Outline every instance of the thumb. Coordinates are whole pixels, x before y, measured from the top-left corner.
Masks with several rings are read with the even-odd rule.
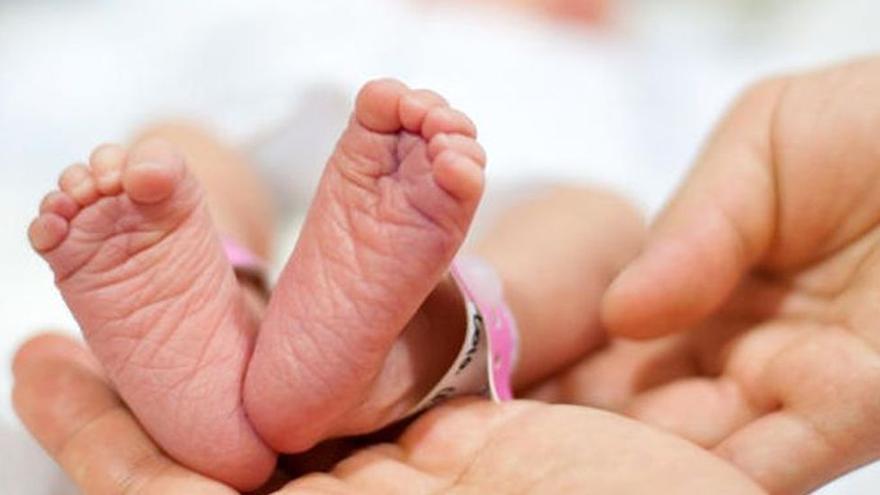
[[[649,338],[682,330],[716,310],[732,292],[745,272],[769,249],[776,227],[776,180],[772,159],[772,132],[774,112],[786,82],[780,79],[759,84],[745,93],[718,127],[688,178],[655,222],[644,251],[612,282],[602,301],[602,316],[606,326],[613,334],[634,338]]]

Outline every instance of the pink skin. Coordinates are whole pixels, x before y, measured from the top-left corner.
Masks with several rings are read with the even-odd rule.
[[[475,139],[476,131],[470,120],[432,92],[411,90],[400,83],[386,80],[369,83],[358,96],[355,113],[328,164],[300,238],[269,304],[245,383],[245,406],[253,425],[269,445],[281,452],[302,452],[324,438],[373,430],[398,418],[419,398],[412,395],[412,355],[394,345],[405,328],[410,336],[417,332],[418,309],[442,280],[467,231],[482,192],[485,154]]]
[[[432,92],[410,90],[398,82],[380,81],[366,85],[359,98],[355,115],[330,162],[301,240],[275,294],[250,365],[258,321],[225,256],[205,206],[204,194],[175,147],[160,139],[147,140],[128,150],[111,144],[97,148],[86,165],[70,166],[61,176],[58,190],[47,195],[29,232],[32,245],[50,264],[61,292],[106,373],[147,431],[169,454],[189,467],[244,491],[257,487],[269,476],[275,464],[275,451],[297,451],[335,433],[373,430],[398,418],[416,399],[427,376],[411,363],[410,347],[420,347],[424,362],[444,358],[435,343],[450,340],[436,330],[444,318],[415,313],[424,302],[428,313],[448,314],[449,298],[443,298],[444,275],[467,230],[482,191],[485,154],[475,140],[474,124]]]
[[[154,140],[142,143],[129,151],[114,145],[101,146],[91,155],[90,164],[70,167],[60,176],[59,190],[48,194],[41,204],[39,217],[30,226],[31,243],[55,271],[57,284],[93,350],[120,393],[149,433],[167,452],[190,467],[244,490],[260,485],[274,468],[275,456],[252,429],[241,406],[240,390],[257,323],[245,305],[242,291],[225,256],[204,206],[202,192],[177,151],[164,141]]]

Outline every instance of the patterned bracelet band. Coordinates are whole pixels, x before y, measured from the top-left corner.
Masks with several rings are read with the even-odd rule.
[[[518,349],[518,334],[515,320],[504,300],[502,284],[492,268],[485,262],[473,256],[459,256],[451,266],[451,273],[460,291],[465,305],[467,322],[461,348],[451,367],[432,389],[406,416],[414,415],[449,398],[464,395],[489,395],[495,402],[507,401],[513,398],[511,381],[516,362]],[[267,288],[266,263],[231,237],[224,237],[222,242],[225,253],[238,276],[256,282],[263,290]]]
[[[451,397],[475,394],[488,394],[496,402],[507,401],[513,398],[511,381],[517,358],[518,334],[515,320],[504,300],[501,282],[490,266],[479,258],[462,256],[454,262],[451,272],[462,294],[467,312],[467,324],[462,347],[449,370],[426,396],[407,415],[412,415],[429,408]]]

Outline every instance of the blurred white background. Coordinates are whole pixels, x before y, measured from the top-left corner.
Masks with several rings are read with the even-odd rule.
[[[687,168],[702,139],[725,106],[748,82],[775,72],[797,70],[880,50],[880,3],[872,0],[620,0],[609,23],[601,28],[565,25],[508,11],[448,6],[417,0],[230,1],[0,0],[0,230],[0,310],[4,323],[0,351],[0,494],[74,494],[60,473],[27,436],[11,410],[9,361],[15,348],[25,337],[41,329],[75,330],[74,322],[54,289],[50,273],[26,245],[25,232],[38,202],[64,166],[85,158],[95,143],[125,140],[136,128],[156,119],[183,117],[203,122],[250,151],[275,186],[279,199],[292,219],[306,202],[336,134],[346,120],[351,95],[364,80],[377,76],[397,76],[412,85],[438,89],[475,118],[490,156],[488,203],[521,184],[556,181],[602,182],[627,194],[650,211],[656,211]],[[878,493],[880,466],[863,470],[822,490],[826,494]]]

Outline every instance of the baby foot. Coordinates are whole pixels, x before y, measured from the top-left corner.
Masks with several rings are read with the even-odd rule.
[[[250,427],[241,405],[241,386],[257,322],[250,312],[203,203],[201,188],[189,173],[182,156],[167,142],[152,139],[128,151],[113,144],[98,148],[91,156],[90,165],[76,165],[65,170],[59,181],[60,190],[46,196],[30,229],[31,243],[53,269],[58,287],[81,327],[88,342],[121,395],[153,438],[172,456],[207,475],[242,489],[254,489],[269,476],[276,458]]]
[[[476,129],[469,119],[432,92],[411,90],[394,80],[369,83],[358,96],[355,112],[326,168],[297,245],[272,297],[245,381],[245,405],[252,423],[267,443],[280,452],[300,452],[326,437],[367,432],[399,418],[416,400],[412,376],[419,373],[419,364],[407,350],[399,350],[401,332],[422,331],[430,317],[420,307],[434,304],[432,292],[444,277],[466,234],[482,192],[485,154],[475,139]],[[453,298],[452,313],[458,318],[444,336],[436,323],[430,331],[457,346],[464,330],[463,304]],[[444,358],[436,346],[425,359]],[[450,366],[454,352],[447,352],[448,360],[440,366]]]

